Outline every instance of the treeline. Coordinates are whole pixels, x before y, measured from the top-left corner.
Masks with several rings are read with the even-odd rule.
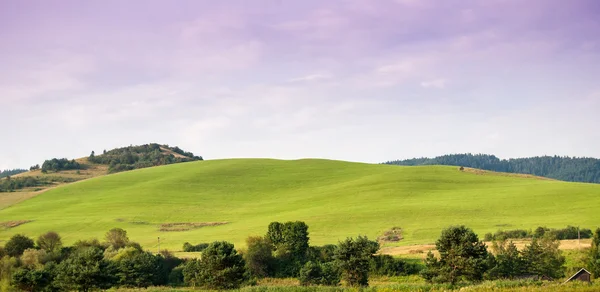
[[[587,239],[592,238],[593,234],[592,229],[580,228],[573,226],[567,226],[566,228],[558,229],[543,227],[540,226],[534,230],[514,229],[516,230],[499,230],[494,233],[488,233],[484,235],[484,240],[487,241],[499,240],[516,239],[541,238],[547,236],[560,240],[575,239],[581,238],[582,239]]]
[[[343,278],[348,286],[361,287],[368,286],[370,275],[393,276],[419,274],[427,281],[433,283],[470,283],[485,280],[524,278],[555,279],[564,277],[565,259],[559,248],[559,241],[549,236],[534,239],[520,251],[511,241],[493,241],[491,252],[472,230],[464,226],[457,226],[444,229],[435,244],[439,257],[429,251],[422,267],[388,255],[377,255],[379,244],[363,236],[345,239],[336,245],[310,246],[308,228],[304,222],[282,222],[271,222],[264,236],[253,236],[246,238],[247,249],[239,251],[230,242],[218,241],[203,246],[202,255],[197,259],[180,259],[164,249],[158,255],[144,250],[139,244],[130,241],[125,230],[117,228],[107,231],[103,243],[96,239],[78,241],[72,246],[64,247],[58,233],[49,232],[38,237],[36,241],[23,235],[15,235],[0,250],[0,281],[22,291],[85,291],[123,287],[130,288],[141,288],[164,285],[200,287],[210,289],[233,289],[248,285],[255,285],[263,277],[298,278],[301,285],[339,286]],[[585,266],[596,277],[600,275],[600,229],[596,229]]]
[[[500,159],[493,155],[477,154],[452,154],[440,156],[433,158],[418,158],[403,160],[397,160],[385,162],[385,164],[414,166],[417,165],[451,165],[475,168],[493,171],[536,175],[566,181],[581,182],[600,183],[600,159],[593,158],[560,156],[546,156],[525,158],[509,159]]]
[[[23,291],[86,291],[116,287],[139,288],[164,285],[201,287],[211,289],[229,289],[256,284],[257,279],[265,277],[298,277],[302,285],[339,285],[342,278],[351,286],[367,286],[369,275],[402,275],[419,273],[418,267],[387,255],[374,255],[379,248],[379,244],[365,237],[349,238],[336,245],[309,246],[308,227],[304,222],[272,222],[269,227],[266,235],[247,238],[247,249],[238,253],[233,244],[223,241],[213,242],[204,247],[200,259],[180,259],[164,249],[157,255],[143,250],[139,244],[130,241],[125,230],[117,228],[107,231],[103,243],[96,239],[78,241],[72,246],[63,246],[60,235],[52,231],[39,236],[36,241],[23,235],[14,235],[0,251],[0,281]]]
[[[49,160],[45,160],[41,168],[42,173],[46,173],[50,171],[56,172],[66,170],[77,170],[82,169],[82,165],[74,160],[69,160],[65,158],[60,159],[54,158]],[[32,167],[29,169],[33,170],[37,169],[37,165]]]
[[[155,166],[192,161],[203,160],[201,156],[196,156],[190,152],[186,152],[177,147],[170,147],[167,145],[161,145],[154,143],[137,146],[132,146],[114,149],[109,151],[104,151],[101,155],[97,155],[93,150],[87,161],[94,163],[108,165],[110,173],[118,172]],[[177,157],[171,153],[167,154],[162,149],[167,149],[185,157]]]
[[[28,171],[24,169],[11,169],[9,170],[0,170],[0,178],[8,177],[11,176]]]
[[[515,244],[511,241],[502,240],[492,242],[492,253],[488,252],[487,247],[472,230],[464,226],[458,226],[446,229],[442,232],[441,236],[436,242],[436,248],[439,253],[439,258],[429,251],[425,263],[425,269],[421,271],[421,275],[429,282],[438,283],[446,283],[469,282],[485,280],[525,278],[542,279],[557,279],[565,276],[565,258],[559,248],[560,242],[548,232],[542,237],[535,237],[522,250],[518,250]],[[591,247],[584,265],[575,268],[587,268],[596,277],[600,276],[600,228],[594,232]]]
[[[77,180],[73,178],[57,177],[50,176],[46,177],[34,177],[28,176],[26,177],[7,177],[1,180],[0,181],[0,192],[12,192],[20,189],[32,187],[39,187],[49,185],[60,182],[62,183],[73,182]]]

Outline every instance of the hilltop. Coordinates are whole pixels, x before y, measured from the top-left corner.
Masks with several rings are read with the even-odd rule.
[[[402,240],[388,245],[426,244],[434,242],[442,228],[455,224],[467,224],[481,235],[501,229],[529,229],[541,226],[561,228],[567,225],[595,228],[600,220],[600,216],[595,207],[600,204],[600,185],[557,181],[528,177],[511,176],[479,171],[462,171],[450,166],[419,166],[409,167],[311,159],[288,161],[268,159],[230,159],[185,163],[142,169],[99,177],[59,187],[0,211],[1,221],[21,223],[0,233],[0,241],[20,232],[34,237],[50,229],[59,232],[67,243],[83,238],[100,237],[110,228],[119,227],[126,229],[132,239],[151,249],[156,248],[157,237],[161,237],[161,247],[179,251],[184,242],[198,243],[224,239],[241,246],[247,236],[264,234],[269,223],[273,221],[302,220],[309,225],[311,244],[319,245],[362,234],[375,238],[396,227],[402,232]]]
[[[113,173],[155,166],[202,160],[203,158],[183,150],[176,146],[172,147],[155,143],[136,146],[131,146],[113,149],[108,151],[104,150],[102,154],[96,155],[93,150],[90,156],[77,159],[55,158],[45,160],[40,168],[39,164],[31,167],[30,171],[20,170],[7,171],[12,175],[0,180],[0,209],[4,208],[18,202],[28,199],[45,191],[61,185]]]
[[[475,155],[471,154],[451,154],[430,158],[417,158],[402,160],[397,160],[385,162],[384,164],[409,166],[424,165],[450,165],[468,167],[499,172],[518,173],[546,177],[566,181],[579,182],[600,183],[600,159],[586,157],[550,156],[539,156],[526,158],[506,159],[500,159],[493,155],[479,154]]]

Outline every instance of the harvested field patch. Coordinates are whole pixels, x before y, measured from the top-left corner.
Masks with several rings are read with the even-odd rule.
[[[0,228],[7,229],[13,228],[27,223],[32,222],[32,220],[16,220],[12,221],[0,222]]]
[[[397,242],[403,239],[402,232],[402,228],[398,227],[394,227],[389,230],[386,231],[382,236],[378,237],[378,241],[381,242]]]
[[[184,222],[182,223],[165,223],[160,225],[159,231],[173,232],[174,231],[186,231],[194,229],[196,229],[204,227],[224,225],[230,222]]]

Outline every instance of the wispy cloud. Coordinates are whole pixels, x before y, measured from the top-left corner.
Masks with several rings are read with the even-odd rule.
[[[0,59],[0,123],[12,126],[4,129],[6,137],[20,137],[0,145],[1,167],[26,167],[53,156],[77,157],[86,155],[93,149],[157,141],[181,146],[209,158],[270,156],[283,158],[320,157],[376,162],[394,158],[442,154],[448,152],[490,152],[504,157],[543,154],[600,156],[597,146],[600,140],[586,125],[600,124],[597,113],[600,52],[596,39],[600,31],[599,11],[596,0],[566,1],[478,1],[386,0],[280,1],[275,5],[269,1],[183,1],[179,6],[157,1],[132,0],[117,4],[93,0],[83,3],[59,0],[49,4],[43,1],[0,2],[0,38],[3,50]],[[544,122],[523,125],[529,118]],[[544,123],[553,124],[552,131],[543,128]],[[566,142],[552,143],[559,136]]]

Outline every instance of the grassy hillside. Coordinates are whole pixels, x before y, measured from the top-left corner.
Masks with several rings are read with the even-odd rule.
[[[27,220],[31,222],[0,231],[0,242],[18,232],[33,236],[52,229],[59,232],[68,244],[79,238],[101,237],[109,228],[120,227],[128,230],[131,238],[155,250],[157,237],[161,237],[161,246],[178,251],[186,240],[193,243],[227,240],[240,245],[248,235],[262,235],[271,221],[302,220],[308,222],[311,244],[335,243],[340,239],[361,234],[374,238],[395,225],[404,229],[404,239],[400,244],[430,243],[435,241],[443,227],[453,224],[466,224],[482,235],[500,228],[534,228],[540,225],[563,227],[568,224],[591,228],[600,223],[600,185],[525,178],[482,172],[462,172],[451,166],[423,166],[409,167],[316,160],[285,161],[262,159],[235,159],[184,163],[138,170],[95,178],[52,189],[36,197],[0,210],[0,222]],[[229,222],[222,225],[200,226],[211,222]],[[190,223],[186,225],[160,225],[167,223]]]

